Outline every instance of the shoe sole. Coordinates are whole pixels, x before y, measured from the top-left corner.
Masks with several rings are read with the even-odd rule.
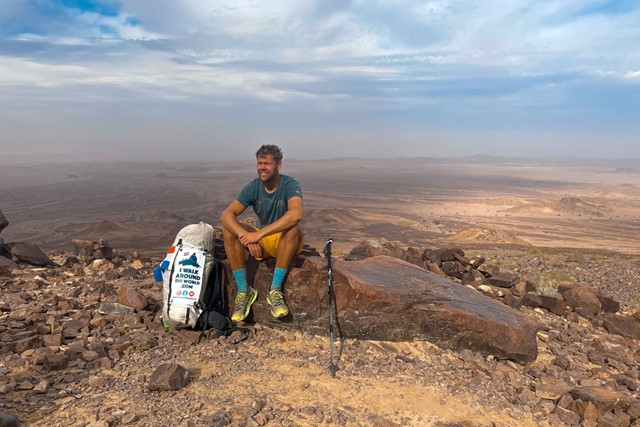
[[[270,311],[272,315],[272,317],[277,318],[281,318],[287,316],[289,313],[289,311],[288,308],[286,312],[279,315],[274,314],[273,309],[273,307],[271,302],[268,298],[267,301],[267,302],[270,307]]]
[[[250,311],[252,304],[256,301],[257,297],[257,291],[254,290],[253,294],[253,298],[248,302],[247,307],[245,310],[245,312],[242,318],[238,319],[234,319],[232,315],[232,320],[238,322],[236,321],[241,321],[245,319],[248,315]]]
[[[289,314],[289,311],[286,312],[279,315],[276,315],[272,312],[274,311],[271,311],[272,317],[276,318],[276,319],[285,317],[286,316]]]

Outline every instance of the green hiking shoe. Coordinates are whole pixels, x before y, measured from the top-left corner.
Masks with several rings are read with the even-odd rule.
[[[284,296],[282,292],[278,290],[271,290],[267,296],[267,302],[271,308],[271,313],[273,317],[277,318],[281,318],[285,316],[290,312],[284,300]]]
[[[246,292],[238,292],[235,301],[235,308],[232,315],[231,319],[236,322],[244,320],[248,316],[251,306],[255,301],[257,297],[257,291],[253,288],[249,286],[249,290]]]

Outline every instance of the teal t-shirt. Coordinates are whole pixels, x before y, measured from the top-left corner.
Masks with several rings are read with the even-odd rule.
[[[288,209],[288,201],[293,197],[298,197],[302,198],[302,194],[300,184],[292,177],[280,174],[281,180],[275,192],[271,194],[267,193],[261,180],[257,178],[252,181],[241,190],[236,199],[245,207],[253,206],[254,211],[258,218],[258,228],[262,228],[276,221],[284,215]]]

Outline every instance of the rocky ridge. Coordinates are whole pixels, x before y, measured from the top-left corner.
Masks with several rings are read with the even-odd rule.
[[[299,384],[280,369],[274,375],[299,387],[280,396],[269,394],[268,390],[253,384],[241,393],[233,392],[238,377],[269,373],[271,359],[290,364],[297,373],[326,375],[328,344],[326,337],[288,332],[255,324],[246,332],[197,342],[199,332],[165,330],[157,320],[162,290],[152,281],[150,272],[158,260],[127,254],[81,263],[82,255],[54,252],[50,257],[58,267],[34,267],[22,264],[2,280],[2,303],[0,385],[3,411],[19,415],[26,425],[317,425],[447,425],[443,419],[414,411],[371,410],[368,406],[307,400],[313,404],[304,404],[286,396],[290,393],[309,393],[314,380],[303,374],[306,382]],[[401,381],[400,390],[445,390],[452,400],[471,401],[494,413],[466,419],[467,425],[501,425],[527,425],[637,425],[639,414],[637,365],[640,359],[637,340],[608,332],[602,325],[581,316],[560,316],[543,309],[526,307],[521,310],[541,323],[536,361],[522,365],[466,350],[456,352],[443,349],[426,342],[393,343],[353,339],[340,342],[337,380],[351,385],[353,393],[362,393],[369,383],[381,381],[391,387]],[[160,364],[175,362],[187,367],[192,377],[188,386],[176,391],[149,391],[149,378]],[[205,391],[215,386],[228,391],[212,398]],[[170,403],[187,399],[181,406]],[[130,400],[132,393],[142,398]],[[122,289],[136,290],[132,295]]]
[[[225,426],[306,425],[376,426],[380,425],[489,426],[539,425],[628,426],[640,425],[640,406],[637,368],[640,358],[636,323],[628,317],[602,311],[604,305],[615,311],[616,303],[600,290],[586,285],[558,287],[564,306],[527,303],[543,294],[530,289],[520,296],[511,290],[518,284],[528,285],[522,274],[482,267],[480,259],[467,259],[460,249],[407,248],[382,240],[355,248],[350,257],[390,255],[442,273],[448,277],[516,308],[538,324],[536,360],[521,364],[468,350],[452,351],[425,341],[393,342],[346,338],[335,343],[338,371],[335,381],[327,373],[329,344],[326,336],[255,323],[226,337],[192,331],[164,329],[159,321],[162,287],[152,281],[152,271],[161,258],[113,251],[106,242],[76,242],[76,253],[55,251],[45,255],[51,262],[38,267],[17,256],[0,271],[0,413],[16,414],[25,425],[96,426],[143,425]],[[575,303],[583,293],[593,306]],[[478,271],[484,279],[464,281],[476,276]],[[502,275],[500,283],[487,280]],[[164,364],[165,376],[156,370]]]

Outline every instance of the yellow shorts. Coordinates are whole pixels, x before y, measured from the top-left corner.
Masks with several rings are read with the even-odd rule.
[[[260,243],[263,248],[263,257],[255,259],[260,260],[271,257],[275,259],[278,245],[282,232],[278,232],[267,236],[260,240]],[[295,255],[299,255],[303,249],[304,243],[304,235],[300,240],[300,242],[295,254]],[[252,227],[257,231],[260,229]]]

